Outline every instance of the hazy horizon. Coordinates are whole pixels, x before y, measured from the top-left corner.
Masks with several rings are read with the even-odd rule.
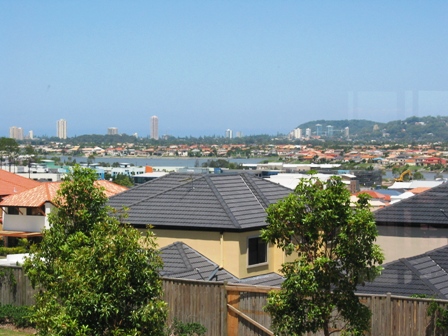
[[[0,128],[0,136],[9,136],[10,126],[22,127],[25,135],[31,129],[36,136],[56,135],[56,120],[66,119],[68,137],[84,134],[107,134],[107,127],[117,127],[120,133],[148,136],[150,116],[159,116],[159,135],[168,134],[178,137],[186,136],[223,135],[228,128],[245,135],[287,133],[300,124],[314,120],[364,119],[379,122],[386,122],[411,116],[448,115],[448,43],[448,1],[377,1],[373,2],[335,1],[295,1],[261,2],[253,0],[241,1],[96,1],[62,2],[45,0],[37,2],[0,0],[0,111],[3,118]]]

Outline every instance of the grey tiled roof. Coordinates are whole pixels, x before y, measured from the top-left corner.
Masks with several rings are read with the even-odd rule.
[[[160,250],[164,265],[163,269],[160,273],[163,277],[195,280],[218,281],[226,281],[230,283],[249,284],[253,285],[272,286],[279,287],[284,279],[281,276],[275,273],[240,279],[236,277],[226,270],[218,267],[218,265],[187,245],[181,242],[177,242],[163,248]]]
[[[440,225],[448,225],[448,218],[440,211],[441,209],[445,210],[448,216],[448,183],[444,183],[442,184],[409,198],[400,201],[384,208],[377,210],[374,214],[377,224],[388,223],[417,224]]]
[[[131,224],[136,226],[150,224],[156,227],[234,231],[241,231],[259,228],[265,226],[266,208],[269,204],[274,203],[292,193],[289,189],[249,174],[185,174],[173,173],[138,186],[109,199],[109,206],[119,209],[124,206],[129,208],[127,221]]]
[[[210,280],[236,282],[239,280],[224,269],[220,269],[216,272],[218,265],[214,263],[198,252],[182,242],[177,242],[163,248],[160,250],[164,265],[161,276],[194,280]]]
[[[384,265],[384,269],[381,275],[377,277],[374,281],[358,287],[358,293],[381,294],[385,294],[389,292],[394,295],[406,296],[410,296],[414,294],[424,294],[435,298],[444,299],[448,299],[448,245],[413,257],[400,259],[396,261]]]

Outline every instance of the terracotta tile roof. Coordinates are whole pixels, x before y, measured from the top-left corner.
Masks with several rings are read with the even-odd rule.
[[[38,207],[47,202],[51,202],[56,195],[59,189],[62,182],[50,182],[46,183],[43,183],[36,187],[16,194],[5,197],[1,203],[0,201],[0,206],[9,206],[32,207]],[[106,196],[110,197],[117,194],[122,192],[128,189],[128,188],[122,186],[109,181],[103,180],[99,180],[94,183],[103,187],[104,187]]]
[[[108,198],[112,196],[128,190],[128,188],[106,180],[98,180],[94,183],[101,186],[105,188],[104,192]]]
[[[418,188],[414,188],[409,191],[412,192],[414,194],[419,194],[427,190],[432,189],[429,187],[416,187]]]
[[[0,169],[0,196],[4,196],[19,193],[32,188],[39,186],[41,183],[37,181],[26,178],[9,172],[4,170]]]
[[[373,190],[363,190],[365,191],[361,191],[355,194],[357,196],[362,193],[364,193],[369,195],[373,198],[371,199],[378,199],[388,201],[390,201],[390,195],[386,195],[375,191]]]

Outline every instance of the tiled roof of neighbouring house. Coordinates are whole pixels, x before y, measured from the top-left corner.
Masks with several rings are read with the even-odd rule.
[[[0,168],[0,196],[4,196],[9,195],[16,194],[35,187],[39,186],[41,183],[37,181],[24,177],[11,173]]]
[[[0,202],[0,206],[10,206],[33,207],[38,207],[47,202],[51,202],[56,195],[62,182],[47,182],[43,183],[39,183],[37,187],[18,193],[7,196]],[[95,181],[95,185],[104,187],[104,191],[107,197],[109,197],[118,193],[128,190],[128,188],[122,186],[106,180]]]
[[[280,287],[284,279],[280,275],[273,273],[241,279],[237,278],[226,270],[221,268],[216,264],[206,257],[182,242],[176,242],[165,247],[160,250],[164,265],[163,269],[160,274],[164,277],[176,278],[194,280],[217,281],[226,281],[230,283],[235,283],[255,285],[270,286]]]
[[[448,225],[448,183],[444,183],[440,185],[400,201],[382,209],[377,210],[374,215],[377,224],[388,223],[415,224],[440,225]],[[447,212],[447,216],[441,211],[444,210]]]
[[[394,295],[405,296],[411,296],[416,294],[441,299],[448,299],[448,244],[446,246],[415,256],[398,260],[384,265],[384,269],[381,274],[374,281],[358,287],[358,293],[379,294],[385,294],[389,292]]]
[[[265,226],[266,214],[265,210],[270,204],[274,203],[290,194],[291,190],[271,182],[246,173],[230,174],[187,174],[173,173],[135,187],[125,192],[110,198],[109,205],[117,209],[128,207],[128,222],[133,225],[140,226],[150,224],[156,227],[192,229],[201,229],[221,231],[241,231],[259,228]]]

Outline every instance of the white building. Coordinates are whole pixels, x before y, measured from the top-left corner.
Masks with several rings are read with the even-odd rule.
[[[299,128],[297,128],[293,130],[293,137],[294,139],[298,139],[302,138],[302,130]]]
[[[345,127],[344,132],[344,136],[347,138],[351,137],[350,136],[349,127],[347,127],[349,126]]]
[[[231,129],[227,129],[225,133],[225,137],[229,139],[232,139],[233,137],[233,133]]]
[[[66,120],[62,119],[61,119],[57,121],[57,132],[56,136],[61,139],[66,139],[67,137],[67,124]]]
[[[158,117],[156,116],[152,116],[150,119],[150,138],[156,140],[160,139],[159,138],[158,121]]]
[[[23,129],[20,127],[13,126],[11,127],[10,128],[10,138],[18,140],[23,140]]]
[[[110,135],[117,135],[118,133],[118,128],[114,127],[109,127],[108,130],[107,134]]]

